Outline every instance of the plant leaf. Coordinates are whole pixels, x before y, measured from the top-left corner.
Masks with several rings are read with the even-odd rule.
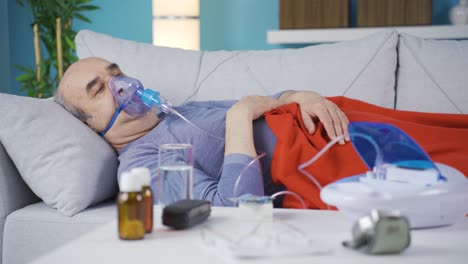
[[[60,6],[61,7],[64,9],[67,9],[67,7],[64,1],[62,0],[56,0],[56,1]]]
[[[91,23],[91,20],[85,16],[78,13],[75,13],[74,16],[75,17],[78,19],[88,23]]]
[[[83,6],[79,6],[74,9],[77,11],[91,11],[100,9],[100,7],[92,5],[81,5]]]
[[[20,75],[16,77],[16,80],[20,82],[24,82],[29,80],[31,79],[31,75],[27,74],[22,74],[24,75]]]

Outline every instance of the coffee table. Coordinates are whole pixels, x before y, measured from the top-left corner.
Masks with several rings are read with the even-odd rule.
[[[360,263],[380,263],[467,263],[468,255],[468,217],[463,218],[460,222],[451,226],[431,229],[411,230],[411,245],[403,254],[371,256],[342,247],[341,242],[350,238],[351,221],[343,216],[340,212],[334,211],[275,209],[273,220],[264,222],[265,225],[281,225],[286,226],[306,235],[317,245],[328,250],[319,254],[270,258],[238,259],[217,251],[209,245],[211,238],[224,236],[228,239],[244,235],[251,236],[253,227],[260,222],[239,218],[239,208],[227,208],[213,207],[211,217],[204,223],[187,230],[181,231],[169,230],[161,224],[160,216],[161,210],[155,205],[155,227],[153,233],[138,241],[121,241],[117,235],[117,221],[110,222],[63,246],[37,259],[34,263],[167,263],[283,263]],[[44,243],[48,242],[45,237]]]

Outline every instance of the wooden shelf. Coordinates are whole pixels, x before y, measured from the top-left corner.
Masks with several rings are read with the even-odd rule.
[[[335,42],[358,39],[382,30],[392,28],[396,30],[400,33],[407,33],[418,37],[430,39],[468,39],[468,25],[445,25],[441,26],[418,26],[396,27],[384,27],[362,28],[347,28],[325,29],[308,29],[286,30],[269,30],[267,33],[267,43],[272,44],[303,44],[320,43]]]

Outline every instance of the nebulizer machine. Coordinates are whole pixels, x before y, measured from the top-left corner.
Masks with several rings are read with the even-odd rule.
[[[390,212],[397,211],[408,218],[411,228],[427,228],[454,224],[468,212],[468,181],[462,173],[454,168],[440,163],[434,164],[425,151],[412,139],[405,133],[396,127],[388,124],[364,122],[354,122],[349,124],[349,132],[352,143],[356,151],[370,170],[365,173],[341,179],[328,185],[321,189],[320,197],[325,203],[335,206],[343,213],[353,219],[357,219],[375,209]]]

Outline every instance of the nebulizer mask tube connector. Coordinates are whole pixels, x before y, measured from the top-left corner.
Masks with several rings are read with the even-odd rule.
[[[172,107],[172,104],[167,100],[161,96],[159,92],[151,89],[146,89],[142,90],[137,90],[136,92],[137,94],[141,99],[149,108],[153,108],[154,106],[158,106],[161,111],[165,113],[169,113]]]

